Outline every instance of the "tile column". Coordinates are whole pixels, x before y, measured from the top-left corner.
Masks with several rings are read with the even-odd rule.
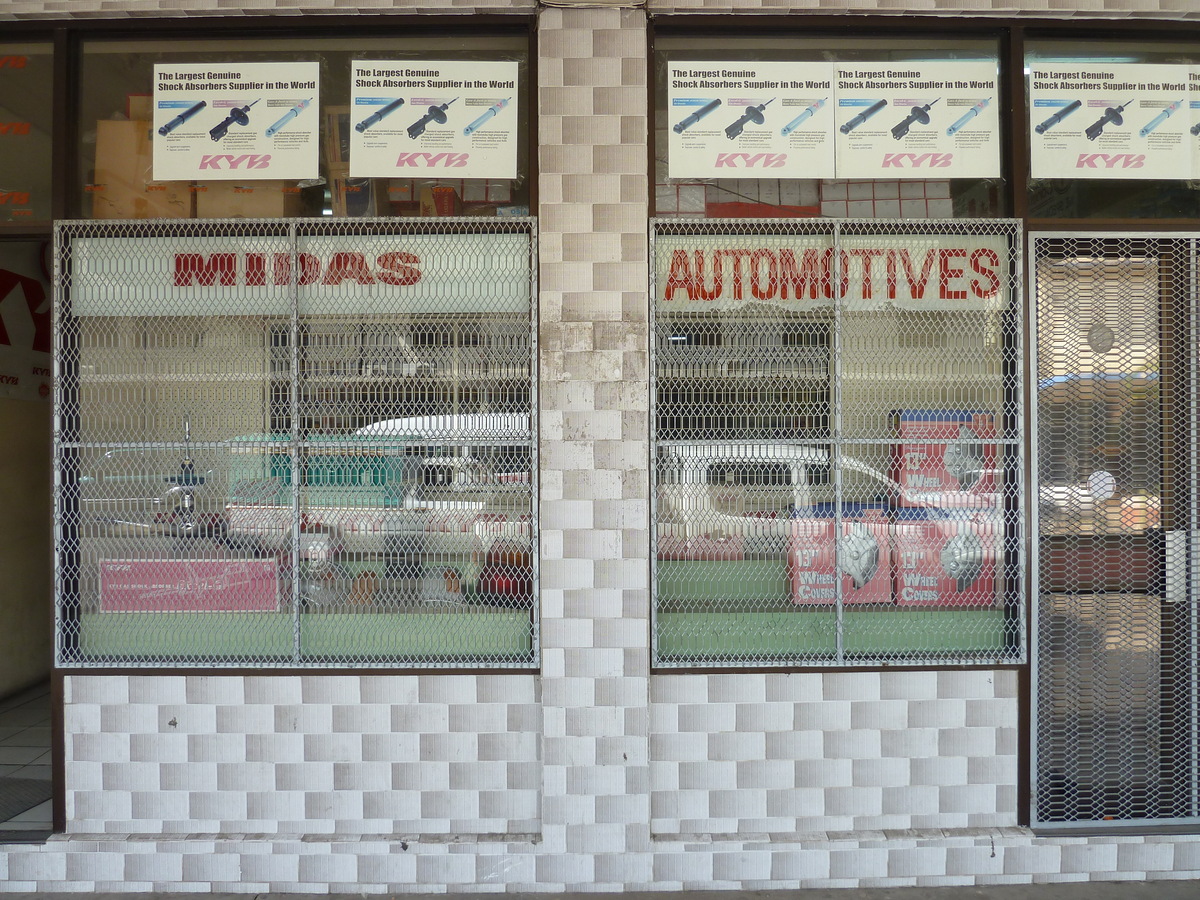
[[[539,24],[540,405],[542,412],[542,615],[544,743],[543,855],[539,858],[538,881],[574,889],[625,889],[651,881],[647,732],[649,651],[648,528],[647,198],[648,194],[646,16],[640,9],[544,9]]]

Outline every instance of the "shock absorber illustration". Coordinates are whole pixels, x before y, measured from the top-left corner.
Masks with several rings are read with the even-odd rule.
[[[848,134],[863,124],[876,114],[887,106],[888,102],[886,99],[881,99],[870,106],[840,126],[839,131],[843,134]]]
[[[1132,99],[1126,103],[1119,106],[1106,108],[1104,115],[1085,130],[1085,135],[1090,142],[1101,135],[1106,125],[1111,124],[1118,126],[1123,124],[1122,114],[1127,106],[1133,103]]]
[[[251,107],[260,101],[256,100],[243,107],[234,107],[223,121],[209,131],[212,140],[219,141],[226,135],[230,127],[234,124],[246,126],[250,123],[248,113]]]
[[[431,121],[443,125],[447,120],[446,109],[459,98],[455,98],[440,105],[433,105],[429,106],[426,114],[407,128],[407,134],[411,139],[415,139],[425,132],[427,126]]]
[[[697,123],[709,114],[721,106],[722,102],[720,99],[714,99],[695,111],[673,126],[673,132],[679,134]]]
[[[1152,132],[1182,106],[1185,101],[1181,99],[1164,108],[1157,116],[1140,129],[1138,136],[1144,138]]]
[[[828,98],[824,98],[815,102],[809,106],[795,118],[783,127],[780,132],[782,136],[787,136],[798,127],[810,118],[823,107]]]
[[[283,116],[266,130],[265,137],[271,137],[283,128],[309,106],[313,99],[311,98],[299,102],[294,106]]]
[[[759,125],[764,124],[763,110],[776,98],[773,98],[759,105],[747,107],[745,113],[737,120],[725,128],[725,133],[728,139],[733,140],[741,134],[748,123]]]
[[[1080,100],[1075,100],[1060,109],[1035,127],[1036,133],[1043,134],[1080,108],[1082,104]]]
[[[477,130],[507,106],[511,98],[507,98],[494,104],[490,107],[482,114],[463,129],[463,135],[468,136]]]
[[[389,103],[385,106],[371,114],[355,125],[355,130],[360,133],[364,132],[371,127],[396,110],[403,106],[405,102],[403,98],[397,98]]]
[[[927,104],[914,107],[907,117],[891,129],[892,138],[899,140],[907,135],[914,124],[926,125],[930,124],[929,109],[939,101],[935,100]]]
[[[207,106],[207,102],[202,100],[192,106],[179,114],[158,129],[159,136],[165,136],[187,121],[198,112]]]
[[[977,103],[961,117],[948,127],[946,132],[947,136],[953,136],[987,107],[990,102],[990,97]]]

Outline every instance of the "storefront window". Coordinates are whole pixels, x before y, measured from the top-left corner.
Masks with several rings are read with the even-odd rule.
[[[53,89],[51,45],[42,43],[0,43],[0,172],[0,222],[24,223],[47,222],[51,216],[51,125]]]
[[[311,223],[285,228],[260,220],[243,225],[104,223],[60,226],[57,347],[63,376],[57,388],[60,664],[528,666],[536,661],[536,435],[533,395],[533,233],[530,219],[416,229],[396,220],[367,219],[352,223]]]
[[[1007,211],[1001,167],[1002,128],[996,40],[987,38],[889,40],[839,37],[735,37],[715,35],[659,36],[655,56],[655,209],[658,215],[700,218],[952,218],[1000,216]]]
[[[407,32],[389,37],[147,40],[95,40],[84,42],[80,83],[79,216],[95,218],[176,218],[522,216],[529,212],[528,125],[528,36],[514,32],[475,37]]]
[[[1200,216],[1200,128],[1194,115],[1200,108],[1200,54],[1194,44],[1037,40],[1027,43],[1026,75],[1030,146],[1029,215],[1045,219],[1086,218],[1124,218],[1155,219]]]
[[[1020,232],[1011,222],[985,227],[811,223],[690,223],[658,221],[654,241],[654,565],[656,658],[659,665],[824,664],[895,662],[993,663],[1022,656],[1021,593],[1015,567],[1021,545],[1020,284],[1016,274]]]

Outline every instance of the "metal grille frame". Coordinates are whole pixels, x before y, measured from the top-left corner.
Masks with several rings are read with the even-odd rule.
[[[651,223],[651,466],[653,663],[659,668],[907,666],[984,666],[1025,661],[1024,332],[1022,224],[1017,220],[769,220],[657,219]],[[965,452],[995,457],[991,523],[981,526],[995,582],[954,626],[955,611],[895,603],[904,580],[882,600],[852,604],[847,583],[856,560],[851,538],[869,527],[878,543],[913,533],[909,519],[936,519],[942,535],[978,527],[957,522],[977,512],[897,509],[894,458],[903,448],[892,413],[904,408],[987,408],[995,436],[963,438]],[[718,296],[710,311],[668,312],[662,297],[677,279],[678,249],[695,243],[736,253],[742,248],[816,248],[841,261],[878,253],[873,288],[831,290],[824,302],[756,304],[757,324]],[[903,249],[957,245],[995,248],[996,293],[1005,298],[978,311],[934,312],[900,308],[889,280],[906,277],[889,268]],[[745,526],[712,511],[720,502],[700,482],[714,483],[700,469],[728,455],[720,477],[737,486],[756,479],[767,487],[753,499],[749,487],[736,500],[754,516],[801,519],[797,504],[761,500],[784,480],[810,481],[808,502],[828,531],[828,576],[796,575],[806,565],[801,525]],[[806,577],[823,579],[833,596],[811,606],[803,599]],[[732,560],[739,569],[712,593],[710,575]],[[750,284],[753,256],[746,252],[739,291],[774,290]],[[862,525],[862,506],[886,506],[882,523]],[[741,384],[732,390],[678,390],[681,383],[712,388],[736,377]],[[772,527],[783,532],[770,547],[751,549]],[[881,484],[863,505],[863,482]],[[699,280],[720,295],[710,270]],[[687,492],[671,484],[696,481]],[[719,519],[728,533],[716,535]],[[762,385],[776,385],[773,398]]]
[[[1032,353],[1037,381],[1031,438],[1037,455],[1032,479],[1039,501],[1031,517],[1038,548],[1031,563],[1035,602],[1031,643],[1034,695],[1031,778],[1031,822],[1045,833],[1141,830],[1158,827],[1195,827],[1200,821],[1200,583],[1200,363],[1200,233],[1142,232],[1036,232],[1029,239]],[[1108,473],[1102,493],[1088,497],[1072,485],[1093,469]]]
[[[537,233],[535,219],[360,219],[63,221],[54,228],[54,497],[56,661],[61,668],[535,668],[541,655],[538,608]],[[163,249],[174,252],[173,264],[153,260]]]

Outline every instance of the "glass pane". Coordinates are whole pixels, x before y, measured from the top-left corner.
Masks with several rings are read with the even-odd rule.
[[[50,45],[41,43],[0,44],[0,174],[0,222],[45,222],[51,218],[51,122],[53,103],[53,69]]]
[[[1200,216],[1200,197],[1194,180],[1189,180],[1186,172],[1176,172],[1171,180],[1072,179],[1054,178],[1030,179],[1029,186],[1029,215],[1039,218],[1163,218]],[[1124,40],[1119,42],[1089,41],[1034,40],[1027,42],[1026,61],[1027,86],[1031,67],[1040,64],[1088,64],[1189,66],[1200,62],[1200,54],[1194,44]],[[1081,130],[1104,111],[1097,109],[1088,121],[1079,124]],[[1031,130],[1040,123],[1035,115]],[[1082,118],[1083,112],[1073,114]],[[1031,133],[1031,142],[1037,138]]]
[[[79,216],[97,218],[259,218],[327,215],[337,217],[458,215],[487,216],[528,214],[529,178],[527,143],[519,139],[515,179],[471,179],[438,177],[433,174],[391,178],[350,178],[348,152],[351,123],[350,95],[351,61],[360,59],[397,60],[510,60],[519,63],[517,135],[526,135],[529,131],[527,37],[501,34],[478,37],[428,34],[416,36],[407,30],[390,37],[119,41],[90,41],[84,44],[80,80],[80,129],[83,136],[78,177],[83,187]],[[151,97],[155,64],[221,63],[314,62],[319,64],[321,150],[319,178],[310,180],[155,181],[152,170]],[[274,110],[262,125],[276,117]]]
[[[1019,554],[1020,500],[1005,487],[1020,469],[1015,343],[1012,238],[1002,230],[964,228],[933,235],[911,228],[807,223],[739,225],[667,222],[655,236],[655,632],[660,665],[902,660],[929,661],[1009,658],[1020,649],[1018,593],[1005,575],[1006,561]]]
[[[773,37],[716,35],[660,36],[655,43],[655,210],[657,215],[708,218],[805,217],[904,218],[996,217],[1006,214],[1002,179],[883,179],[852,181],[841,179],[784,179],[763,177],[764,172],[746,170],[726,178],[671,178],[668,172],[668,133],[681,117],[668,106],[667,64],[680,61],[749,62],[850,62],[900,63],[998,60],[996,41],[988,38],[939,39],[916,37],[905,41],[839,36],[826,38],[796,35]]]

